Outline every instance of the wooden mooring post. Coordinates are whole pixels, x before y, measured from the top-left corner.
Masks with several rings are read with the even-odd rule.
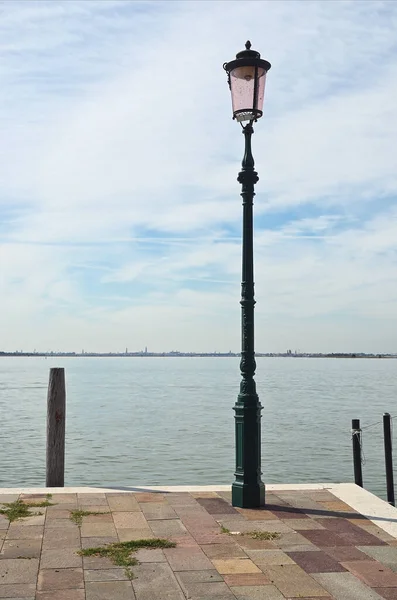
[[[363,487],[362,463],[361,440],[361,436],[360,419],[352,419],[352,433],[353,455],[354,474],[354,478],[355,482],[358,486]]]
[[[393,472],[392,447],[391,422],[391,417],[389,413],[384,413],[383,418],[384,441],[385,461],[386,476],[387,494],[388,503],[395,507],[394,477]]]
[[[66,403],[65,374],[63,368],[50,368],[47,403],[47,435],[46,458],[46,487],[64,487],[65,442],[65,425]]]

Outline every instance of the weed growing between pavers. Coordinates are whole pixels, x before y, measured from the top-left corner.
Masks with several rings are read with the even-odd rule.
[[[221,524],[221,533],[236,536],[244,536],[249,537],[253,539],[264,540],[274,540],[279,538],[280,534],[276,532],[260,531],[255,530],[248,532],[231,532],[230,529],[226,528]]]
[[[5,503],[1,505],[6,508],[0,508],[0,513],[7,517],[10,522],[32,516],[36,516],[41,515],[44,513],[36,512],[30,512],[29,508],[36,507],[43,507],[52,506],[53,504],[49,502],[49,498],[52,495],[47,495],[47,499],[41,502],[25,503],[21,498],[15,501],[10,503]]]
[[[70,520],[80,527],[81,527],[82,523],[83,517],[91,515],[110,514],[109,512],[104,513],[102,512],[89,511],[81,510],[72,510],[74,511],[70,511]]]
[[[139,563],[137,559],[130,554],[140,549],[172,548],[176,547],[176,543],[170,541],[162,538],[155,538],[153,539],[147,539],[135,540],[124,542],[119,542],[107,545],[103,547],[97,547],[89,548],[78,551],[78,554],[82,556],[89,556],[108,557],[116,566],[124,566],[126,575],[129,579],[133,579],[134,577],[131,567]]]

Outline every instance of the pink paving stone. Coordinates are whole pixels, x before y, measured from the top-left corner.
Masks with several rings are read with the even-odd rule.
[[[262,573],[240,573],[234,574],[224,575],[224,579],[225,583],[229,586],[255,586],[266,585],[270,583],[270,580]]]
[[[386,600],[397,600],[397,587],[392,587],[394,588],[373,588],[373,591]]]
[[[219,498],[198,498],[197,501],[209,514],[238,514],[238,511],[223,499],[218,497]]]
[[[165,549],[164,552],[166,558],[174,571],[210,570],[214,568],[211,562],[205,554],[200,548],[175,548],[173,549]]]
[[[13,598],[13,599],[24,598],[29,598],[29,600],[35,596],[36,586],[35,584],[10,584],[12,585],[7,584],[5,585],[0,585],[0,598],[4,599],[8,599]]]
[[[334,559],[339,562],[357,561],[362,560],[368,561],[369,559],[368,555],[362,552],[353,546],[341,546],[337,547],[327,547],[323,548],[324,552],[325,552]]]
[[[302,531],[301,535],[306,538],[315,545],[322,547],[347,546],[354,545],[354,543],[345,539],[339,535],[331,531],[327,530],[311,530],[309,531]]]
[[[40,570],[38,578],[38,591],[50,591],[64,589],[73,589],[84,588],[83,570],[79,568],[66,568],[64,569],[54,569]]]
[[[387,567],[376,561],[355,561],[351,562],[346,562],[342,563],[344,567],[350,571],[354,575],[359,578],[370,587],[397,587],[397,574]]]
[[[342,565],[323,551],[314,551],[312,552],[287,552],[288,556],[303,569],[303,570],[308,573],[343,572],[347,570]]]
[[[72,590],[59,590],[47,592],[37,592],[36,596],[36,600],[85,600],[85,591],[80,589],[74,589]]]
[[[164,494],[160,493],[135,493],[134,495],[136,499],[139,503],[146,502],[156,502],[156,503],[160,502],[165,501],[165,497]]]

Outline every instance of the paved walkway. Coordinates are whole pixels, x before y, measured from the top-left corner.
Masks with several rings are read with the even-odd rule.
[[[52,495],[53,506],[31,509],[44,514],[12,522],[0,515],[0,598],[39,600],[155,600],[274,600],[295,599],[374,600],[378,599],[397,600],[397,540],[327,491],[305,491],[268,492],[266,509],[260,510],[233,509],[228,492],[166,493],[62,493]],[[175,542],[177,547],[168,549],[139,550],[136,554],[139,564],[132,568],[135,578],[130,581],[123,567],[117,567],[107,558],[78,556],[77,550],[122,541],[155,537],[166,538]],[[36,496],[0,495],[0,504],[22,498],[27,502],[45,500],[45,495]],[[84,516],[80,527],[70,520],[70,512],[77,509],[101,514]],[[279,534],[272,540],[258,539],[259,531]]]

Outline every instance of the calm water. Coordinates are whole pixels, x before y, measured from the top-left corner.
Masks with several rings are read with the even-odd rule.
[[[49,367],[65,366],[67,381],[67,424],[65,485],[212,484],[232,483],[234,466],[234,412],[232,408],[238,391],[239,373],[237,358],[45,358],[0,358],[0,436],[1,441],[0,486],[43,486],[45,481],[46,394]],[[257,389],[264,407],[262,423],[264,482],[337,482],[352,481],[351,418],[361,418],[363,427],[382,419],[383,412],[396,413],[397,379],[397,360],[257,358]],[[382,423],[364,432],[363,443],[366,460],[364,467],[364,486],[385,498]]]

